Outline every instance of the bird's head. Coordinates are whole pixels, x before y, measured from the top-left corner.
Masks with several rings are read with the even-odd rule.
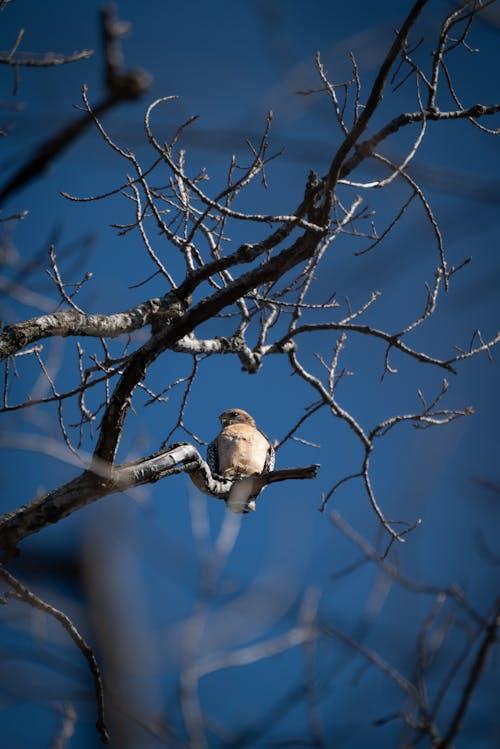
[[[241,409],[233,408],[225,411],[219,416],[220,420],[223,427],[233,424],[243,423],[255,426],[255,422],[253,418],[245,411]]]

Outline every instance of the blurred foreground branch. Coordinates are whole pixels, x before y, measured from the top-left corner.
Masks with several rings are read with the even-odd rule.
[[[108,5],[103,10],[101,16],[103,29],[107,94],[95,108],[94,114],[101,116],[119,104],[141,98],[148,92],[150,84],[150,76],[143,70],[124,70],[120,42],[125,30],[124,26],[115,15],[114,6]],[[0,188],[0,203],[7,199],[45,171],[62,152],[83,134],[93,122],[93,117],[84,112],[80,118],[64,126],[39,145],[32,157],[17,170]],[[57,55],[50,55],[40,58],[15,59],[11,54],[4,58],[0,57],[0,63],[8,64],[14,67],[29,66],[45,67],[73,62],[88,58],[93,52],[82,51],[67,58]]]

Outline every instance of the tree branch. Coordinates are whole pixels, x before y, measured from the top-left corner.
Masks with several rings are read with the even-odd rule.
[[[0,575],[15,592],[15,596],[25,601],[34,607],[48,614],[60,622],[87,661],[93,678],[98,712],[96,726],[103,743],[108,743],[109,737],[106,726],[104,711],[104,696],[102,680],[99,667],[93,651],[69,617],[63,612],[41,599],[18,580],[0,564]]]
[[[49,164],[57,157],[92,124],[94,116],[99,116],[120,103],[135,100],[145,95],[149,89],[150,77],[144,71],[138,70],[123,71],[120,66],[122,54],[117,52],[120,24],[114,19],[112,10],[109,8],[102,13],[103,33],[106,40],[105,51],[107,57],[106,72],[107,96],[96,106],[92,115],[85,113],[78,119],[64,126],[48,139],[40,144],[31,158],[10,177],[0,189],[0,203],[45,171]],[[55,57],[58,62],[48,62],[55,56],[49,57],[46,64],[59,64],[73,60]],[[79,55],[85,57],[92,53],[83,52]]]
[[[500,598],[495,603],[493,613],[487,626],[484,630],[480,646],[472,665],[460,699],[447,732],[443,738],[437,745],[436,749],[447,749],[453,742],[459,731],[469,705],[471,699],[480,677],[485,667],[486,661],[491,649],[498,641],[498,633],[500,625]]]
[[[119,313],[109,315],[99,314],[85,314],[72,309],[59,311],[7,326],[0,336],[0,360],[17,353],[25,346],[48,337],[88,336],[92,337],[115,338],[132,332],[152,323],[158,327],[183,314],[184,306],[175,292],[169,292],[165,297],[147,300],[134,307]]]
[[[94,460],[92,471],[86,470],[80,476],[21,507],[0,517],[0,548],[12,551],[20,541],[95,501],[113,493],[126,491],[141,485],[156,482],[165,477],[186,471],[195,485],[202,491],[218,499],[226,499],[233,485],[233,480],[214,476],[196,448],[188,443],[177,443],[160,452],[131,462],[113,466]],[[318,465],[299,468],[286,468],[271,472],[262,473],[253,479],[259,492],[268,484],[291,479],[311,479],[316,477]]]

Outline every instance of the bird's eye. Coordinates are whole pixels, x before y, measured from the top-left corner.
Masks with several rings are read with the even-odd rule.
[[[231,414],[232,417],[236,417],[238,416],[238,412],[237,411],[233,411]]]

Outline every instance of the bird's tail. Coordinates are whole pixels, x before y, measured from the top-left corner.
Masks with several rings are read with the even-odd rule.
[[[234,481],[226,502],[228,509],[237,514],[243,514],[256,509],[255,501],[251,498],[256,495],[255,478],[248,476]]]

